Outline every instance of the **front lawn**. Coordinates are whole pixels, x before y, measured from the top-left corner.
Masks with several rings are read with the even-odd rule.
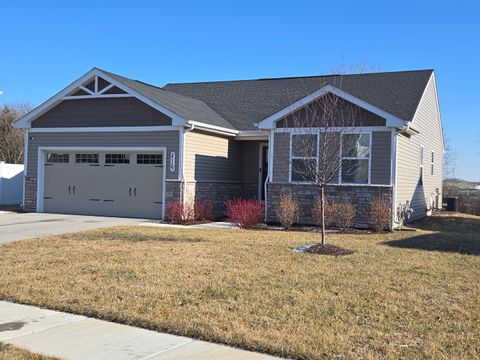
[[[60,360],[56,358],[44,356],[45,355],[35,354],[30,352],[11,345],[0,342],[0,360]]]
[[[56,309],[237,346],[247,349],[303,359],[334,358],[453,358],[475,359],[480,355],[480,217],[448,216],[429,220],[418,225],[421,229],[384,234],[329,235],[330,243],[356,251],[353,255],[337,257],[295,253],[294,247],[318,241],[318,235],[304,232],[178,229],[143,227],[120,227],[11,243],[0,247],[0,298]]]

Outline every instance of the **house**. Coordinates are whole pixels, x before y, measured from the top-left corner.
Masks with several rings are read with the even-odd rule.
[[[25,130],[25,176],[24,209],[28,211],[134,217],[164,218],[166,202],[205,199],[213,201],[220,215],[225,200],[241,197],[256,198],[265,202],[267,221],[276,221],[275,204],[281,192],[290,191],[302,204],[301,223],[313,223],[311,210],[318,195],[314,186],[298,179],[292,171],[292,140],[301,135],[296,128],[288,127],[288,117],[327,93],[340,98],[357,111],[363,122],[354,128],[354,141],[363,141],[365,150],[361,158],[348,158],[359,166],[359,172],[353,176],[340,176],[326,188],[327,196],[353,202],[359,211],[356,226],[368,226],[368,206],[371,199],[381,197],[391,204],[393,225],[399,205],[408,203],[413,209],[414,220],[426,216],[433,208],[441,206],[443,138],[434,71],[429,70],[249,80],[169,84],[159,87],[94,68],[41,105],[17,121],[14,126]]]

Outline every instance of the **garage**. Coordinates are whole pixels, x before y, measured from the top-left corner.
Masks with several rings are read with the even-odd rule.
[[[77,214],[162,219],[163,211],[164,173],[163,152],[141,151],[129,151],[121,149],[113,149],[104,151],[87,150],[67,151],[57,150],[53,151],[49,150],[44,152],[41,158],[43,163],[43,212]]]

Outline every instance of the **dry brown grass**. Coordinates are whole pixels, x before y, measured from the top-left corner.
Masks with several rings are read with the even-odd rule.
[[[0,343],[0,360],[54,360],[58,358],[43,356],[45,355],[35,354],[30,352],[8,344]]]
[[[291,249],[301,245],[318,241],[318,235],[306,232],[176,229],[141,227],[114,228],[13,243],[0,247],[0,298],[52,308],[149,328],[296,358],[320,359],[341,356],[350,359],[480,358],[480,249],[479,240],[480,218],[471,217],[463,219],[436,218],[420,225],[426,230],[406,231],[385,234],[329,235],[328,240],[335,245],[355,250],[355,254],[339,258],[295,253]],[[442,232],[429,231],[432,226]]]

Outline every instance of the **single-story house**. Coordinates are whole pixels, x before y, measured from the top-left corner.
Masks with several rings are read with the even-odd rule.
[[[327,93],[340,98],[358,113],[362,121],[352,132],[358,137],[352,140],[362,143],[362,152],[351,158],[339,152],[340,159],[356,164],[359,172],[348,176],[339,174],[326,189],[327,197],[350,201],[358,208],[357,226],[368,226],[368,204],[375,196],[387,199],[391,205],[392,226],[396,223],[398,206],[408,202],[413,210],[413,219],[424,217],[434,208],[441,205],[442,180],[443,138],[434,71],[428,70],[247,80],[188,83],[173,83],[160,87],[117,75],[97,68],[93,69],[14,123],[25,132],[24,210],[28,211],[134,217],[164,218],[166,203],[176,201],[185,203],[198,199],[214,201],[219,216],[226,200],[236,198],[254,198],[265,202],[267,221],[276,222],[275,206],[281,192],[291,192],[301,205],[300,223],[313,223],[312,207],[318,196],[318,189],[307,181],[301,181],[292,166],[292,162],[302,163],[291,147],[303,133],[285,121],[293,114]],[[314,128],[319,134],[326,129]]]

